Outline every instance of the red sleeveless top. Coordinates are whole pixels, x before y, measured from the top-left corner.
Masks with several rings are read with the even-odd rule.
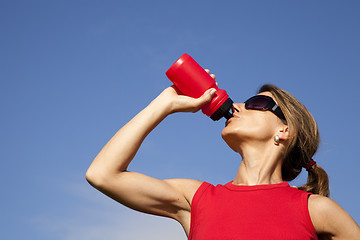
[[[205,181],[199,188],[193,197],[191,209],[191,223],[189,236],[188,240],[256,240],[260,239],[313,240],[318,239],[315,229],[311,221],[308,209],[308,196],[311,194],[289,186],[288,182],[283,182],[278,184],[247,186],[243,186],[233,185],[232,182],[226,184],[214,186]]]

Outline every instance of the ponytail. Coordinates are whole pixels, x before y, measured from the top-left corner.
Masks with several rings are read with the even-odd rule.
[[[324,169],[319,166],[315,164],[308,169],[308,174],[307,183],[304,185],[298,188],[298,189],[313,193],[314,194],[318,194],[324,196],[329,197],[330,193],[329,188],[329,181],[328,176]]]

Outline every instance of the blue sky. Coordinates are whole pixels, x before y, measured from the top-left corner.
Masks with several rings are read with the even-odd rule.
[[[221,85],[235,101],[240,102],[255,94],[257,89],[264,83],[273,83],[290,92],[306,105],[317,120],[322,138],[321,147],[314,158],[330,175],[331,196],[360,223],[359,161],[359,116],[360,60],[359,1],[187,1],[1,1],[0,3],[0,103],[2,116],[0,120],[1,172],[2,191],[0,200],[2,239],[90,239],[186,239],[181,227],[173,221],[132,211],[114,202],[90,187],[85,179],[85,173],[92,160],[113,134],[170,84],[164,73],[175,60],[184,53],[190,54],[204,67],[212,69]],[[200,113],[181,113],[170,116],[146,139],[130,168],[157,178],[195,178],[216,184],[229,182],[235,175],[240,159],[223,141],[220,134],[225,122],[214,122]],[[291,185],[300,185],[306,181],[306,173],[302,173]]]

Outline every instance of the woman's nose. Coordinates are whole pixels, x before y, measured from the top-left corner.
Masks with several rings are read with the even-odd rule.
[[[233,106],[232,110],[234,111],[232,112],[241,112],[244,108],[244,103],[234,103]]]

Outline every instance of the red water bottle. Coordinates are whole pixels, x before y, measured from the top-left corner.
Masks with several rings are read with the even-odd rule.
[[[166,72],[167,76],[173,83],[184,95],[195,98],[199,98],[207,90],[211,88],[215,88],[217,90],[212,100],[208,103],[202,106],[202,112],[213,120],[216,121],[224,117],[228,119],[232,117],[230,110],[232,108],[233,102],[229,97],[225,90],[217,88],[215,80],[188,54],[183,54]]]

